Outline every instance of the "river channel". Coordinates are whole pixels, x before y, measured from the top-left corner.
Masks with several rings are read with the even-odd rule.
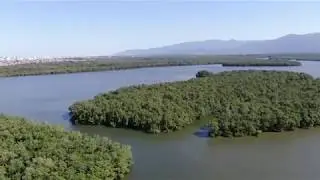
[[[126,86],[137,84],[147,84],[172,81],[186,80],[194,77],[197,71],[204,70],[216,72],[245,69],[282,70],[304,72],[320,78],[320,62],[303,61],[302,66],[294,67],[224,67],[217,65],[189,66],[136,69],[116,71],[96,72],[58,75],[0,78],[0,112],[11,115],[23,116],[38,121],[43,121],[53,124],[62,125],[68,129],[75,130],[91,134],[97,134],[110,137],[114,140],[131,145],[135,162],[132,172],[128,175],[127,180],[210,180],[214,179],[221,180],[320,180],[320,158],[319,154],[320,144],[320,129],[302,130],[285,133],[266,133],[257,138],[250,137],[230,139],[222,138],[210,138],[200,137],[194,134],[197,130],[198,126],[189,127],[184,130],[167,135],[149,135],[139,132],[127,130],[88,126],[74,126],[68,121],[67,112],[67,107],[76,101],[91,98],[100,93]]]

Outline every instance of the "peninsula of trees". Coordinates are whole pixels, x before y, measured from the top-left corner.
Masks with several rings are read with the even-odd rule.
[[[263,60],[265,61],[259,60],[260,61],[255,60],[257,61],[253,61],[241,62],[242,61],[236,62],[228,62],[222,63],[222,66],[255,66],[300,66],[301,64],[301,63],[297,61],[281,60]]]
[[[239,136],[256,135],[260,132],[270,132],[289,131],[299,128],[309,128],[320,125],[320,81],[307,74],[303,73],[279,71],[232,71],[213,74],[204,72],[198,73],[197,77],[187,81],[149,85],[142,85],[123,88],[110,92],[98,95],[90,100],[78,102],[69,107],[70,112],[73,121],[77,124],[100,125],[121,128],[129,128],[152,133],[158,133],[176,131],[181,129],[204,117],[211,117],[210,123],[214,128],[214,135],[227,137],[234,136]]]
[[[69,59],[65,61],[58,62],[36,63],[19,64],[7,66],[0,66],[0,77],[15,76],[41,75],[52,74],[56,74],[75,73],[82,72],[105,71],[112,70],[129,69],[149,67],[181,66],[195,65],[221,64],[224,66],[297,66],[301,65],[300,62],[294,61],[289,61],[284,59],[274,60],[267,60],[257,59],[258,55],[254,56],[246,55],[228,55],[204,56],[199,55],[197,56],[188,56],[148,57],[114,57],[110,58],[106,57]]]
[[[104,137],[95,136],[93,137],[76,132],[66,132],[62,128],[29,122],[21,118],[0,115],[0,180],[18,179],[31,180],[38,179],[67,180],[82,180],[86,179],[95,180],[101,179],[116,180],[124,177],[130,170],[132,163],[132,156],[130,146],[120,144],[112,141]]]

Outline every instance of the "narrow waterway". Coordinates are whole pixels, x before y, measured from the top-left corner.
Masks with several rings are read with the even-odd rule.
[[[218,65],[171,67],[151,68],[128,70],[72,74],[62,75],[21,77],[0,78],[0,111],[6,114],[23,116],[39,121],[45,121],[49,123],[62,125],[69,129],[77,130],[91,134],[97,134],[110,137],[115,140],[132,145],[135,163],[134,168],[126,179],[133,180],[207,180],[211,179],[228,180],[234,179],[243,180],[268,180],[272,179],[287,180],[320,180],[320,156],[317,155],[320,148],[320,129],[307,130],[285,133],[267,133],[258,138],[251,137],[232,139],[213,139],[200,137],[193,134],[198,129],[197,125],[176,133],[165,135],[147,135],[143,133],[127,130],[85,126],[72,126],[68,120],[67,113],[67,107],[76,101],[91,98],[96,94],[126,86],[143,83],[147,84],[170,81],[185,80],[193,78],[198,70],[205,70],[216,72],[245,69],[282,70],[304,72],[308,73],[316,77],[320,77],[320,62],[306,62],[302,66],[294,67],[222,67]]]

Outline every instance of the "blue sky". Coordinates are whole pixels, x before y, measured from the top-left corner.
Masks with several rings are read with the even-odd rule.
[[[30,1],[12,2],[0,2],[0,56],[22,56],[47,55],[51,56],[68,55],[107,55],[128,49],[156,47],[181,42],[214,39],[235,39],[242,40],[269,39],[292,33],[300,34],[316,32],[320,32],[320,2],[309,3],[285,2],[281,3],[273,2],[162,2],[111,2],[103,1],[89,2],[71,1],[67,2],[61,1],[42,1],[34,2]]]

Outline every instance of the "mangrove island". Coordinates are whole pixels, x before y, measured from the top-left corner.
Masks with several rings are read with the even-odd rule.
[[[214,74],[202,73],[206,77],[196,78],[186,81],[166,83],[151,85],[141,85],[122,88],[114,91],[98,95],[93,99],[74,103],[69,109],[73,121],[77,124],[98,125],[102,125],[110,127],[125,128],[140,130],[151,133],[159,133],[175,131],[182,129],[186,126],[191,124],[203,117],[212,117],[209,123],[214,126],[214,136],[236,137],[241,136],[255,135],[260,132],[269,132],[290,131],[296,128],[308,128],[320,125],[320,113],[318,110],[320,106],[320,81],[307,74],[303,73],[279,71],[251,71],[233,71]]]

